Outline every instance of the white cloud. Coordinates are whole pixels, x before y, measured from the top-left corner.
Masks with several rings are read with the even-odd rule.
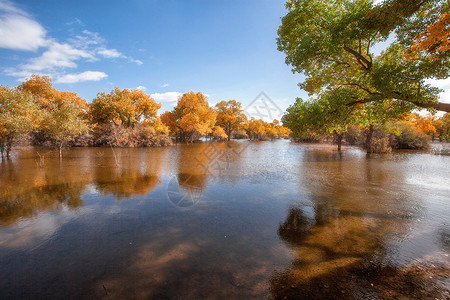
[[[132,57],[129,57],[129,61],[138,64],[136,65],[141,65],[144,63],[140,60],[131,58]]]
[[[134,89],[145,91],[146,89],[146,87],[144,86],[138,86]]]
[[[47,51],[46,51],[39,57],[31,59],[29,63],[21,67],[25,70],[40,71],[47,69],[60,68],[77,68],[76,60],[83,58],[93,60],[96,58],[85,50],[77,49],[72,46],[68,44],[62,44],[55,42],[53,42]]]
[[[98,81],[107,77],[108,76],[106,73],[97,71],[87,71],[77,74],[70,74],[64,75],[58,78],[55,82],[58,83],[74,83],[86,81]]]
[[[65,83],[71,83],[90,80],[99,80],[107,77],[106,73],[89,71],[75,74],[65,74],[67,69],[76,69],[79,62],[88,61],[92,62],[102,58],[111,59],[120,58],[139,65],[144,63],[139,60],[123,54],[116,49],[110,49],[105,46],[106,42],[98,33],[83,30],[77,34],[72,35],[64,41],[58,40],[47,35],[46,31],[40,24],[10,1],[0,0],[0,48],[6,48],[14,50],[37,50],[41,47],[45,48],[37,56],[29,59],[13,68],[3,69],[4,73],[10,76],[17,77],[22,81],[33,74],[46,75],[56,78],[56,82]],[[85,25],[76,17],[74,22],[80,25]]]
[[[157,93],[151,94],[151,96],[155,101],[164,102],[175,102],[179,99],[178,98],[183,94],[179,92],[167,92],[165,93]]]
[[[34,20],[23,11],[14,6],[13,4],[7,1],[2,1],[0,4],[0,48],[3,48],[15,50],[34,51],[43,46],[47,46],[46,31],[39,23]]]
[[[442,92],[439,94],[441,102],[450,103],[450,78],[449,78],[442,80],[430,79],[426,81],[429,84],[435,87],[437,87],[444,90],[444,92]]]
[[[163,88],[170,86],[169,85],[169,83],[166,83],[160,86]]]
[[[112,58],[125,57],[122,54],[115,49],[100,49],[97,53],[101,55],[106,58]]]

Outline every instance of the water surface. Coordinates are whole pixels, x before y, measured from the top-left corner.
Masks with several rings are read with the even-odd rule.
[[[115,299],[165,298],[169,299],[322,298],[391,298],[444,299],[449,296],[450,210],[450,157],[445,144],[438,145],[437,151],[405,151],[382,155],[368,155],[357,148],[348,147],[341,153],[335,152],[335,146],[299,144],[281,140],[272,142],[196,143],[164,148],[136,149],[74,148],[66,151],[61,162],[56,153],[43,149],[21,149],[11,161],[0,163],[0,298],[68,298],[75,299],[110,298]]]

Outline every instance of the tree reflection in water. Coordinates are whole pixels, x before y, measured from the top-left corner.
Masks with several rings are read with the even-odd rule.
[[[306,151],[304,156],[305,172],[300,172],[301,180],[308,183],[301,186],[309,192],[311,205],[302,204],[291,206],[284,222],[279,227],[278,236],[289,245],[295,257],[290,267],[280,272],[275,272],[270,279],[272,297],[276,299],[298,298],[303,299],[327,299],[331,298],[358,299],[367,298],[382,299],[408,296],[415,299],[445,297],[444,290],[436,286],[436,280],[430,278],[430,273],[445,278],[446,268],[431,267],[418,269],[412,266],[396,266],[390,259],[394,254],[392,237],[404,235],[410,224],[421,212],[414,209],[414,196],[405,194],[400,201],[388,193],[391,177],[404,176],[399,170],[379,166],[369,160],[352,162],[346,161],[344,166],[345,156],[336,158],[333,154],[319,151],[311,152]],[[308,211],[311,207],[313,212]]]

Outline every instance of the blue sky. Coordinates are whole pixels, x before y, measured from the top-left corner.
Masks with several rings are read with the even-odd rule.
[[[179,94],[191,90],[208,94],[211,105],[223,100],[237,99],[247,106],[262,90],[283,110],[293,103],[296,97],[307,97],[297,85],[302,79],[301,75],[292,73],[284,61],[284,54],[276,50],[276,34],[281,18],[285,13],[284,1],[266,0],[209,1],[205,0],[191,1],[100,1],[45,1],[0,1],[0,57],[1,63],[0,84],[15,86],[32,73],[51,75],[56,89],[76,92],[90,102],[98,92],[109,92],[116,86],[123,88],[142,88],[163,104],[160,112],[172,108]]]

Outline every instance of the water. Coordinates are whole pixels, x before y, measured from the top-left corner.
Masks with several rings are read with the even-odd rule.
[[[58,160],[57,153],[42,149],[21,149],[12,160],[0,163],[0,298],[140,299],[145,298],[186,299],[306,298],[383,299],[391,298],[444,299],[449,297],[450,209],[450,157],[441,143],[439,151],[408,151],[382,155],[367,155],[358,148],[346,147],[342,153],[335,152],[335,146],[298,144],[280,140],[272,142],[199,143],[163,148],[139,149],[77,148],[65,151],[63,161]]]

